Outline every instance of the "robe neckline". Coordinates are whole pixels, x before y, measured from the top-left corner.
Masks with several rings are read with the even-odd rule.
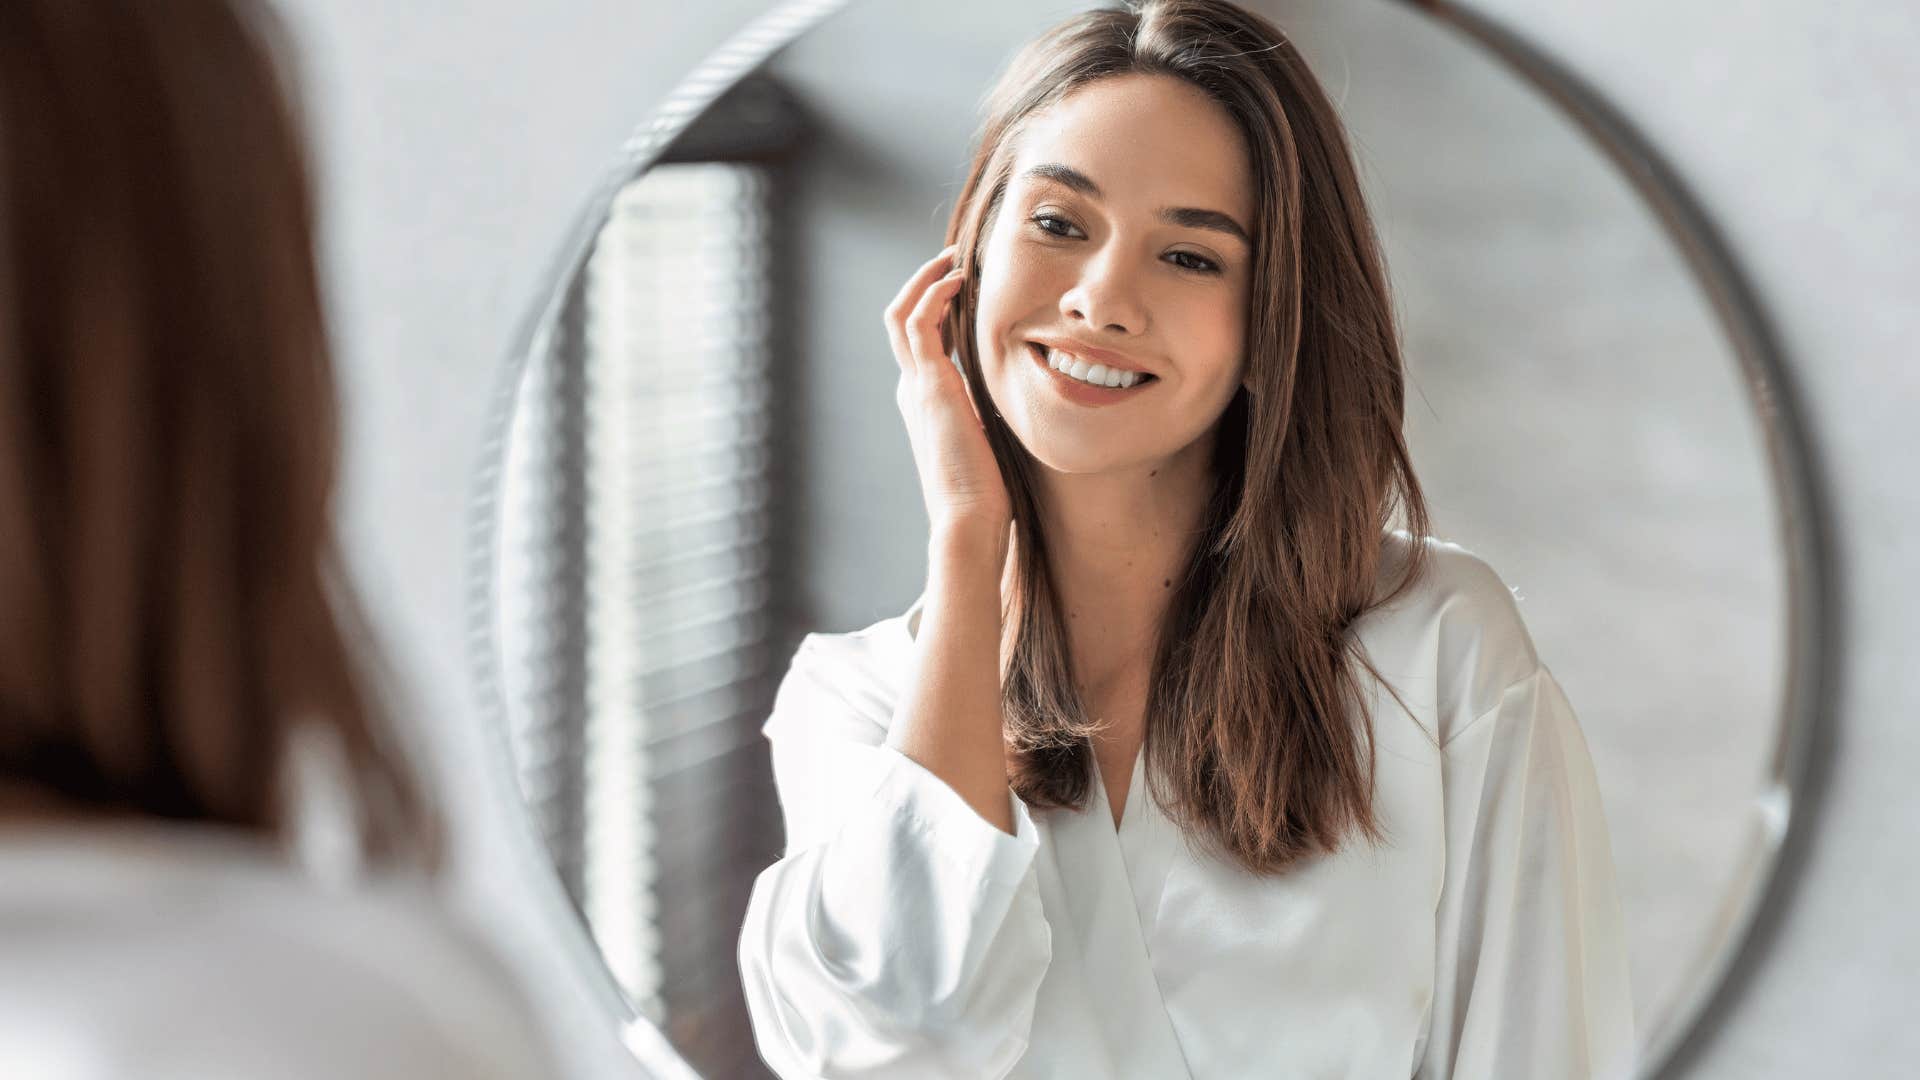
[[[1094,796],[1085,812],[1092,823],[1103,826],[1133,893],[1139,930],[1144,940],[1150,941],[1157,922],[1166,879],[1179,839],[1177,827],[1161,813],[1148,788],[1146,776],[1146,749],[1144,743],[1136,753],[1120,823],[1117,828],[1112,825],[1111,807],[1096,756],[1092,764]]]
[[[1052,857],[1062,873],[1059,900],[1071,914],[1074,934],[1081,946],[1087,990],[1109,1006],[1100,1011],[1106,1042],[1138,1075],[1177,1078],[1190,1075],[1160,989],[1152,954],[1153,932],[1178,836],[1146,791],[1144,745],[1136,755],[1125,807],[1117,830],[1113,825],[1109,800],[1095,760],[1093,792],[1084,810],[1058,809],[1045,812]]]

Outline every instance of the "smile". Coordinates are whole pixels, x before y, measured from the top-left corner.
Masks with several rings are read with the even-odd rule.
[[[1156,377],[1148,375],[1129,387],[1114,387],[1098,386],[1074,377],[1054,368],[1049,361],[1046,348],[1030,341],[1027,345],[1028,352],[1054,389],[1068,400],[1080,405],[1097,406],[1119,403],[1158,383]]]

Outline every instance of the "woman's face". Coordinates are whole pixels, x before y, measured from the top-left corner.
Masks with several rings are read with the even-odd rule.
[[[1188,83],[1166,75],[1125,75],[1091,83],[1032,117],[1018,146],[1007,193],[981,249],[975,336],[988,393],[1020,442],[1044,465],[1065,473],[1147,471],[1209,434],[1242,383],[1251,271],[1254,199],[1249,157],[1240,132],[1223,108]],[[1091,390],[1054,372],[1034,342],[1056,342],[1069,353],[1103,349],[1119,355],[1120,365],[1155,377],[1128,390]]]

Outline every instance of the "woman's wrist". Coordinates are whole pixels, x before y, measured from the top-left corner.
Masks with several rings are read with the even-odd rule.
[[[935,526],[929,542],[929,568],[932,575],[957,575],[968,579],[983,574],[997,592],[1001,574],[1010,547],[1010,529],[1007,523],[967,521]]]

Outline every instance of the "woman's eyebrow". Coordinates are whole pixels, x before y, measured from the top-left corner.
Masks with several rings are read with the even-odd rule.
[[[1159,210],[1160,219],[1175,226],[1221,232],[1233,236],[1251,247],[1252,241],[1249,232],[1230,215],[1215,210],[1187,207],[1169,207]],[[1087,175],[1074,167],[1060,163],[1043,163],[1029,168],[1021,174],[1021,178],[1055,182],[1096,200],[1105,198],[1098,185]]]

